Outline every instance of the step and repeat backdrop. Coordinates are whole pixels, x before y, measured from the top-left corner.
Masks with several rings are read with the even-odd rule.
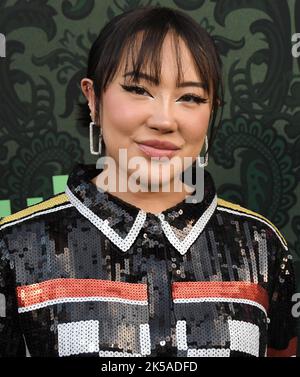
[[[300,69],[300,0],[150,0],[146,1],[132,0],[65,0],[61,1],[51,0],[0,0],[0,218],[39,202],[64,190],[68,175],[76,162],[93,163],[96,158],[89,153],[88,130],[77,120],[78,110],[77,104],[85,102],[80,87],[80,81],[85,75],[89,48],[105,23],[116,15],[130,9],[144,5],[160,5],[182,10],[190,15],[213,36],[219,47],[224,66],[225,100],[223,120],[210,155],[208,169],[214,177],[219,197],[239,204],[265,216],[275,224],[284,235],[294,256],[294,264],[297,275],[298,293],[300,290]]]

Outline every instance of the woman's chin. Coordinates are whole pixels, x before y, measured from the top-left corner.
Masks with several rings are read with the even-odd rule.
[[[178,192],[182,190],[182,181],[176,181],[173,176],[163,177],[147,175],[139,176],[138,179],[134,179],[132,183],[132,187],[131,188],[130,179],[128,183],[130,191],[133,191],[132,188],[136,189],[138,186],[142,191],[147,192],[171,192],[176,191]]]

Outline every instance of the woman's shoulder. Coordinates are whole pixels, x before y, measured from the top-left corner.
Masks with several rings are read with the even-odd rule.
[[[242,206],[236,203],[222,199],[223,198],[218,197],[217,202],[217,211],[225,215],[229,219],[234,218],[241,221],[247,221],[247,223],[259,230],[263,229],[267,230],[269,235],[274,238],[280,241],[280,242],[285,249],[288,249],[288,245],[287,241],[282,233],[275,225],[272,221],[263,215],[259,213]]]
[[[71,206],[68,196],[64,193],[60,193],[55,195],[36,204],[31,205],[12,214],[4,217],[0,219],[0,232],[4,231],[5,229],[20,224],[24,224],[28,225],[29,222],[40,221],[44,219],[51,214],[55,214],[57,217],[57,212],[62,210]]]

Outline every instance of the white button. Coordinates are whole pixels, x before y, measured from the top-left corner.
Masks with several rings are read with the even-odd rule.
[[[160,345],[163,346],[165,346],[166,342],[163,340],[164,341],[160,341]]]

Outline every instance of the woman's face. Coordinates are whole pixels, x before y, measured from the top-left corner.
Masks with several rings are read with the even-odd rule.
[[[139,168],[140,183],[144,185],[145,182],[152,183],[154,186],[173,181],[174,175],[180,173],[196,159],[202,148],[209,123],[211,111],[211,102],[206,92],[201,86],[201,80],[198,76],[191,56],[183,41],[180,41],[181,60],[183,75],[183,82],[189,82],[186,86],[176,87],[176,81],[177,69],[175,52],[172,46],[172,38],[167,34],[162,47],[162,61],[161,82],[159,86],[144,80],[142,76],[137,84],[130,82],[131,75],[124,77],[123,62],[119,71],[102,96],[102,104],[100,108],[103,136],[106,147],[106,155],[112,157],[116,163],[116,167],[126,171],[127,176],[134,172],[137,168],[128,168],[129,162],[133,157],[139,157],[138,161],[143,161],[143,168]],[[170,152],[160,152],[150,147],[143,147],[142,143],[151,140],[155,140],[172,143],[179,148]],[[164,164],[156,164],[161,157],[156,157],[151,161],[151,156],[166,155]],[[123,147],[126,151],[127,157],[119,157],[119,151]],[[188,165],[182,165],[186,157],[190,157]],[[199,83],[194,86],[191,82]],[[129,67],[126,73],[131,71]],[[169,174],[165,173],[167,168]]]

